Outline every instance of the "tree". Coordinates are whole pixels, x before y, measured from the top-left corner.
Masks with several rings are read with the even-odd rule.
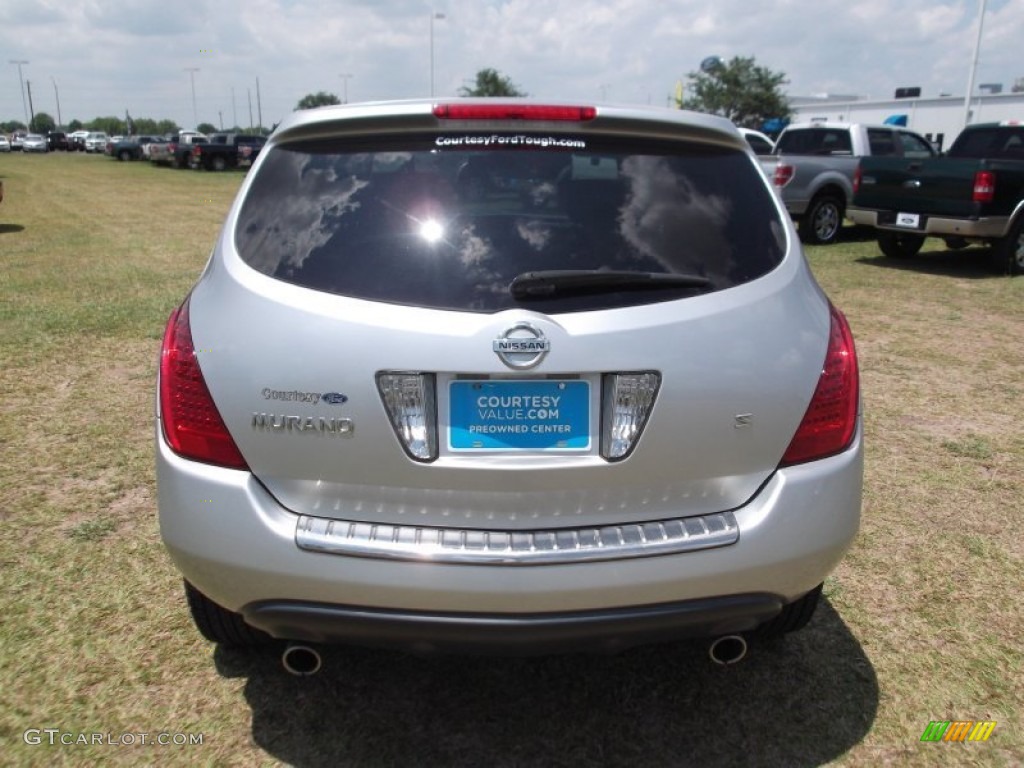
[[[120,118],[111,116],[105,117],[97,117],[85,125],[85,129],[92,131],[101,131],[111,135],[123,135],[126,131],[125,124]]]
[[[7,134],[11,134],[19,130],[27,130],[27,126],[20,121],[13,120],[6,122],[0,123],[0,132]]]
[[[513,83],[509,77],[503,76],[496,70],[491,68],[485,68],[476,73],[475,84],[472,88],[465,86],[461,87],[458,95],[476,97],[519,97],[529,95],[522,91]]]
[[[36,133],[43,134],[56,129],[56,123],[53,117],[47,113],[43,112],[37,112],[34,117],[33,126]]]
[[[204,122],[199,124],[196,129],[198,132],[206,134],[217,133],[218,131],[217,127],[213,124]]]
[[[71,132],[80,131],[83,127],[83,123],[77,119],[72,119],[68,124],[68,130]]]
[[[321,91],[314,94],[308,94],[301,99],[296,106],[296,110],[303,109],[310,109],[323,106],[336,105],[341,103],[340,99],[334,94]]]
[[[791,111],[787,100],[780,90],[780,86],[786,82],[785,75],[756,65],[753,57],[734,57],[727,63],[713,58],[698,72],[692,72],[688,75],[690,83],[688,90],[692,95],[678,103],[680,108],[709,113],[726,117],[741,127],[760,129],[765,120],[773,118],[786,119],[791,115]]]

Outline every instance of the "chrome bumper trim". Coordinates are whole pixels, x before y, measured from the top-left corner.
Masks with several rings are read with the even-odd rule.
[[[847,218],[857,225],[869,226],[888,231],[914,235],[992,238],[1006,236],[1011,217],[999,216],[976,219],[958,219],[927,215],[924,228],[916,229],[896,226],[895,224],[878,224],[879,210],[849,207],[846,212]]]
[[[728,546],[739,541],[739,528],[732,511],[701,516],[615,526],[529,531],[492,531],[374,524],[301,515],[297,521],[295,538],[298,548],[309,551],[351,556],[413,561],[479,565],[543,565],[608,560],[671,554]]]

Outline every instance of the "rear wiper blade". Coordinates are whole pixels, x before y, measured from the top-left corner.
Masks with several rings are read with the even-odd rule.
[[[513,280],[509,289],[514,298],[522,300],[553,298],[558,295],[614,292],[622,291],[658,290],[676,288],[705,288],[711,284],[711,279],[698,275],[628,271],[590,270],[548,270],[522,273]]]

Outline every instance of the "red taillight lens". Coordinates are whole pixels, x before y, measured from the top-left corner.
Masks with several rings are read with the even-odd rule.
[[[247,465],[218,412],[203,378],[194,350],[189,321],[189,303],[187,299],[169,318],[163,341],[160,366],[160,409],[164,435],[171,449],[185,458],[236,469],[248,469]]]
[[[975,173],[972,201],[982,203],[988,203],[993,201],[995,193],[996,174],[991,171],[979,171]]]
[[[433,114],[440,119],[487,120],[555,121],[582,122],[592,120],[596,117],[596,108],[591,107],[502,103],[495,104],[439,104],[434,106]]]
[[[859,163],[855,170],[853,178],[853,193],[856,194],[858,193],[862,183],[862,172]]]
[[[773,182],[775,186],[782,187],[790,181],[794,174],[794,166],[783,164],[777,164],[773,177]]]
[[[831,323],[829,343],[821,374],[814,394],[801,423],[783,457],[781,466],[803,463],[836,454],[848,447],[855,434],[859,399],[859,375],[853,337],[846,319],[839,310],[830,305]]]

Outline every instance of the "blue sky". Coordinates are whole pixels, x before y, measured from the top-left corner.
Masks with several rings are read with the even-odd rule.
[[[759,64],[788,75],[787,93],[800,96],[831,92],[887,99],[898,86],[921,86],[924,95],[965,93],[980,6],[979,0],[568,0],[362,0],[315,2],[311,0],[250,0],[239,5],[231,2],[123,0],[6,0],[0,4],[0,120],[25,119],[17,68],[10,60],[28,61],[21,73],[31,84],[34,108],[57,116],[57,94],[63,121],[110,115],[175,119],[181,126],[193,126],[192,77],[198,122],[249,125],[249,97],[255,119],[259,108],[268,127],[286,115],[304,94],[324,90],[353,101],[430,96],[432,27],[435,96],[452,95],[482,67],[495,67],[533,97],[665,105],[677,82],[709,55],[755,57]],[[1024,0],[988,0],[977,83],[1000,82],[1008,91],[1016,78],[1024,78]]]

